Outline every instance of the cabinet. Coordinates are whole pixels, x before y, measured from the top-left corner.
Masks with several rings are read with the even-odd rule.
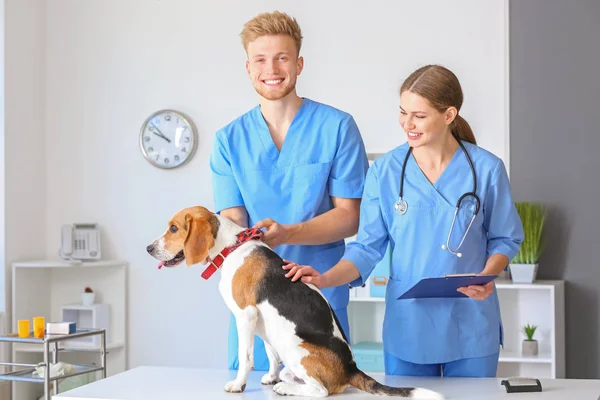
[[[126,370],[126,275],[127,263],[123,261],[99,261],[74,264],[60,261],[43,260],[39,261],[15,262],[12,266],[12,332],[17,332],[17,320],[22,319],[31,319],[35,316],[44,316],[46,321],[62,321],[64,311],[69,315],[77,314],[79,321],[77,328],[98,328],[94,326],[82,326],[82,324],[92,325],[95,320],[92,316],[101,309],[107,313],[105,327],[98,327],[106,330],[106,375],[110,376]],[[67,363],[89,365],[101,365],[101,353],[99,343],[92,341],[92,343],[60,343],[59,361]],[[43,361],[43,345],[14,343],[12,347],[12,362],[17,363],[33,364]],[[12,384],[13,400],[25,400],[36,399],[44,393],[36,383],[19,382]],[[85,287],[91,287],[95,293],[95,306],[82,306],[81,295]],[[93,380],[99,378],[99,375],[88,377]]]
[[[500,356],[497,377],[513,376],[530,376],[538,378],[565,378],[565,348],[564,281],[537,281],[532,284],[516,284],[509,280],[496,280],[496,288],[499,299],[504,331],[504,347],[500,349]],[[351,296],[348,309],[352,346],[362,345],[372,353],[373,347],[378,345],[382,353],[382,330],[385,307],[384,298],[378,297],[359,297]],[[524,338],[522,331],[523,326],[528,323],[538,326],[535,336],[539,343],[539,355],[531,357],[523,357],[521,351],[521,345]]]

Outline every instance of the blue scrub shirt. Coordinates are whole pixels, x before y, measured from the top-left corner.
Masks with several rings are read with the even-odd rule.
[[[480,273],[491,254],[501,253],[511,259],[517,254],[524,236],[522,225],[512,199],[508,178],[503,162],[491,153],[470,143],[463,142],[473,162],[477,177],[477,193],[481,201],[481,208],[460,250],[462,259],[441,248],[446,242],[458,198],[473,189],[473,178],[465,153],[458,147],[452,159],[435,184],[431,184],[411,155],[407,164],[404,185],[404,198],[408,204],[407,212],[400,216],[393,208],[398,199],[402,164],[409,148],[406,143],[376,160],[369,170],[361,205],[359,232],[356,241],[349,244],[343,258],[355,264],[362,276],[350,285],[357,286],[367,280],[377,262],[382,258],[388,244],[392,246],[392,267],[386,295],[386,307],[383,330],[383,341],[385,351],[402,360],[421,364],[444,363],[466,358],[489,356],[498,352],[503,340],[499,303],[496,290],[485,300],[479,301],[468,298],[446,299],[396,299],[423,278],[460,273]],[[456,221],[450,243],[451,249],[456,249],[473,215],[474,201],[469,197],[464,200]]]
[[[332,197],[347,198],[361,198],[368,166],[368,162],[363,142],[356,124],[351,115],[327,105],[303,98],[300,108],[290,126],[280,152],[275,145],[259,105],[217,132],[210,160],[210,166],[212,171],[215,211],[244,205],[248,213],[250,226],[265,218],[271,218],[281,224],[295,224],[309,220],[332,209]],[[274,250],[283,258],[304,265],[310,265],[321,272],[325,272],[338,262],[344,253],[345,247],[344,240],[322,245],[281,245]],[[323,289],[322,291],[334,310],[347,307],[350,289],[345,285],[340,287]]]

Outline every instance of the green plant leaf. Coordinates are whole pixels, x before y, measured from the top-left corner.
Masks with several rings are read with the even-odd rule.
[[[542,236],[547,214],[546,207],[539,203],[525,202],[516,202],[515,206],[522,223],[524,232],[524,239],[519,251],[515,257],[510,261],[514,264],[534,264],[538,263],[540,257],[543,249]]]
[[[533,337],[537,328],[537,326],[528,324],[524,326],[524,332],[526,336],[529,341],[533,340]]]

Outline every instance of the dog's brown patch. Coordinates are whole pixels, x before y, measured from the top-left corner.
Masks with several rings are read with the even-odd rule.
[[[349,385],[349,378],[347,377],[343,363],[339,356],[331,350],[305,342],[299,345],[307,350],[310,353],[302,359],[301,363],[309,376],[313,378],[323,385],[328,391],[329,395],[343,392]]]
[[[243,263],[237,270],[232,280],[232,291],[233,299],[242,310],[248,306],[255,306],[257,294],[256,291],[259,286],[259,283],[263,278],[266,272],[266,265],[268,265],[268,260],[263,256],[257,252],[253,252],[245,258]]]

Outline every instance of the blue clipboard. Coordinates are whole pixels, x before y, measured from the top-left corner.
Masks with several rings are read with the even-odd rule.
[[[425,278],[421,280],[397,299],[430,298],[457,298],[468,297],[462,293],[457,291],[458,288],[473,285],[484,285],[492,281],[499,276],[495,275],[484,275],[478,276],[476,275],[467,274],[463,275],[447,275],[443,277],[435,278]]]

